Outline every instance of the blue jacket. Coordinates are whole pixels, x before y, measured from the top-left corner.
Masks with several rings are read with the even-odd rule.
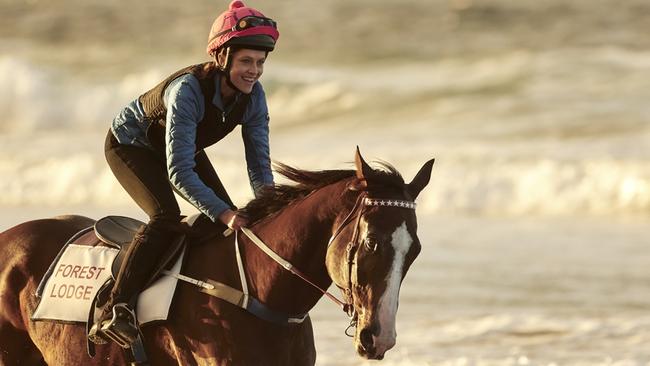
[[[197,78],[190,74],[186,74],[176,78],[164,91],[164,102],[167,109],[165,134],[168,178],[185,199],[214,221],[218,222],[218,216],[230,207],[202,182],[194,170],[195,164],[194,160],[196,129],[198,122],[202,120],[205,109],[204,98]],[[273,185],[269,147],[269,118],[265,95],[262,85],[258,81],[253,88],[248,106],[244,114],[242,124],[242,134],[251,188],[257,196],[263,186]],[[114,118],[111,129],[119,143],[146,148],[154,150],[146,136],[148,123],[144,117],[144,110],[137,98],[128,105]],[[221,99],[220,74],[215,77],[216,92],[212,102],[219,109],[229,112],[234,103],[225,107]]]

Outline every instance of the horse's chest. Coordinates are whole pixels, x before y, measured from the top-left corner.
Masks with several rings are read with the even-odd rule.
[[[315,364],[315,351],[313,335],[310,323],[289,327],[281,327],[262,322],[251,317],[243,311],[228,304],[223,304],[214,309],[213,317],[197,317],[192,330],[188,329],[184,330],[184,334],[192,334],[192,339],[188,345],[194,352],[195,362],[200,365],[258,366],[283,366],[287,365],[300,366],[311,366]]]

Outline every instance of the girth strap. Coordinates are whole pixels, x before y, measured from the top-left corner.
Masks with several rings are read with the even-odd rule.
[[[208,295],[218,298],[243,309],[264,320],[280,325],[285,325],[301,323],[308,317],[308,314],[288,315],[272,310],[258,300],[239,290],[219,282],[208,279],[204,281],[197,280],[186,276],[166,271],[164,274],[175,277],[182,281],[190,283],[200,288],[200,291]]]
[[[199,291],[226,301],[234,305],[244,309],[262,319],[280,325],[285,325],[301,323],[308,317],[308,313],[291,316],[272,310],[255,298],[243,293],[243,292],[221,283],[215,282],[211,280],[207,280],[208,284],[214,285],[212,289],[203,288]]]
[[[242,287],[241,291],[225,284],[208,279],[202,280],[198,280],[181,274],[168,271],[162,272],[166,275],[174,277],[182,281],[190,283],[200,288],[201,292],[223,300],[238,307],[242,308],[261,319],[280,325],[298,324],[303,322],[308,317],[308,313],[293,315],[289,315],[272,310],[255,298],[249,295],[248,289],[237,238],[235,241],[236,257]]]

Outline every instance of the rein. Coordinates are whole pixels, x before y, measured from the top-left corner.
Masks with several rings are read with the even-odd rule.
[[[348,312],[348,308],[352,304],[344,303],[326,290],[317,285],[312,281],[302,272],[296,268],[289,262],[278,255],[271,249],[249,229],[245,228],[241,228],[241,231],[255,244],[271,258],[287,270],[318,290],[338,305],[345,311]]]
[[[328,241],[328,248],[349,223],[355,222],[354,232],[346,247],[346,262],[348,266],[347,288],[338,287],[343,291],[346,301],[342,301],[328,291],[317,285],[301,271],[276,253],[248,228],[241,228],[240,231],[268,256],[284,268],[318,290],[336,304],[350,317],[351,321],[345,332],[349,337],[348,330],[356,326],[358,313],[354,307],[352,275],[353,266],[357,264],[354,259],[360,245],[358,244],[359,227],[362,215],[366,206],[389,207],[415,209],[417,205],[411,201],[367,198],[367,192],[363,191],[358,197],[353,207]],[[199,287],[200,291],[231,303],[244,309],[265,320],[281,324],[301,323],[307,318],[308,314],[302,314],[295,316],[289,316],[278,313],[268,308],[258,300],[249,295],[247,282],[239,248],[238,237],[238,232],[235,232],[235,248],[242,289],[241,291],[224,284],[207,279],[203,281],[197,280],[183,275],[165,271],[166,274]]]
[[[268,256],[287,270],[318,290],[326,296],[342,309],[351,319],[351,323],[349,328],[355,325],[357,315],[353,305],[352,278],[352,268],[355,264],[354,259],[356,253],[359,246],[358,240],[359,226],[364,208],[368,206],[391,207],[415,209],[416,205],[413,201],[395,200],[375,199],[367,197],[367,192],[363,191],[358,197],[355,204],[351,210],[328,241],[328,248],[348,224],[355,221],[355,225],[354,232],[348,245],[346,251],[346,262],[348,266],[348,287],[342,290],[347,298],[345,302],[340,300],[328,291],[317,285],[312,281],[302,272],[296,268],[289,262],[281,257],[270,248],[248,228],[241,228],[241,231]],[[240,274],[242,277],[242,285],[245,289],[245,279],[243,276],[243,270],[240,266]],[[239,248],[236,235],[235,245]],[[238,258],[239,261],[239,250],[237,250]]]

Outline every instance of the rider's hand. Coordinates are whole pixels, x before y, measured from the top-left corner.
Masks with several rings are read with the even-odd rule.
[[[232,210],[228,209],[219,215],[219,220],[225,224],[231,229],[236,231],[241,229],[243,227],[247,226],[249,220],[245,217]]]

